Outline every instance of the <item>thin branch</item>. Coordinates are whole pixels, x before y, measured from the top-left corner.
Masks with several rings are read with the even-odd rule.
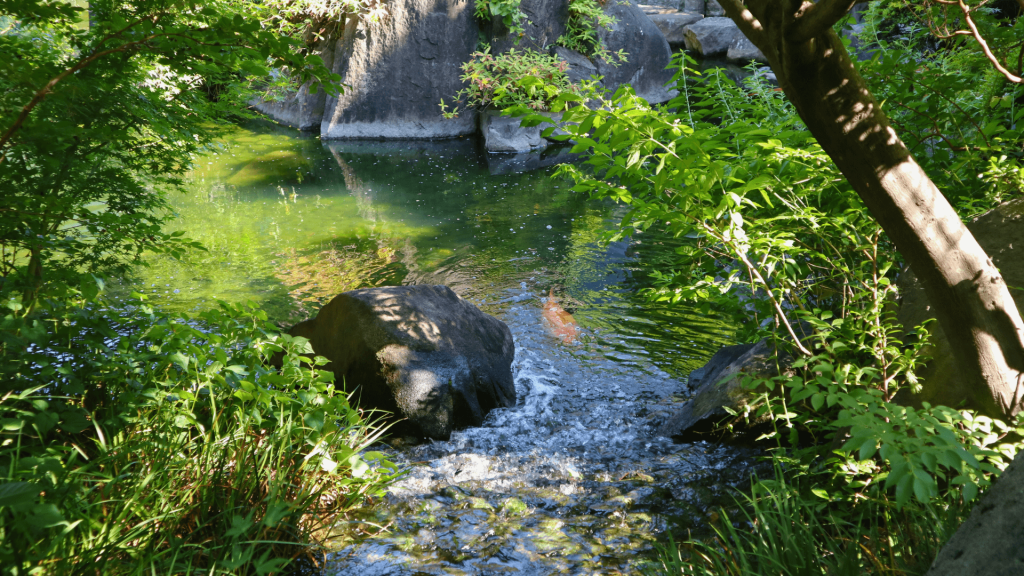
[[[967,6],[963,0],[957,0],[959,6],[964,15],[966,23],[972,34],[980,46],[986,57],[990,62],[1009,82],[1017,84],[1024,83],[1024,78],[1016,75],[1007,70],[998,60],[981,34],[971,16],[971,8]]]
[[[719,0],[719,3],[725,11],[728,16],[732,19],[748,39],[764,52],[768,39],[767,35],[760,21],[743,5],[742,0]]]
[[[788,41],[799,44],[808,41],[829,29],[841,19],[847,15],[858,0],[820,0],[816,3],[812,3],[808,0],[805,0],[795,15],[795,20],[786,32],[786,37]]]

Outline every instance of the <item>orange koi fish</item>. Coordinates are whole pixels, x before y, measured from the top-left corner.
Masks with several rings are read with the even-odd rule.
[[[543,309],[543,317],[547,322],[550,333],[557,338],[561,339],[564,344],[571,344],[578,338],[578,324],[574,317],[560,306],[551,288],[549,295]]]

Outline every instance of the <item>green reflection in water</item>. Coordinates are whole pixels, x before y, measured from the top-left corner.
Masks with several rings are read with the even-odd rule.
[[[233,130],[218,149],[201,159],[188,177],[187,193],[172,195],[171,202],[179,218],[171,227],[202,243],[209,251],[189,254],[182,262],[155,256],[125,286],[145,292],[159,306],[183,312],[212,306],[215,299],[258,302],[273,319],[286,326],[306,317],[339,292],[366,286],[405,284],[446,284],[492,313],[500,314],[509,289],[526,282],[542,297],[552,288],[588,334],[590,346],[611,355],[639,353],[677,377],[700,365],[732,333],[722,321],[683,309],[649,305],[635,291],[646,286],[643,261],[628,253],[624,242],[604,249],[596,242],[618,217],[616,206],[592,202],[570,191],[570,183],[552,178],[550,169],[518,174],[491,175],[487,158],[470,139],[442,142],[328,142],[269,125],[255,124]]]

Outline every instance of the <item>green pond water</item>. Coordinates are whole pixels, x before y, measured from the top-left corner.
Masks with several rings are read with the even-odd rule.
[[[119,289],[143,291],[157,306],[186,312],[215,305],[215,300],[255,301],[284,327],[304,319],[339,292],[362,287],[402,284],[444,284],[509,325],[517,346],[513,369],[518,399],[516,407],[492,411],[483,426],[453,433],[450,441],[382,448],[409,473],[391,488],[388,497],[336,527],[327,574],[352,576],[446,574],[615,574],[636,572],[671,525],[695,528],[734,486],[747,484],[753,453],[722,446],[677,444],[653,433],[687,393],[684,377],[730,340],[732,329],[724,320],[681,306],[650,305],[637,291],[650,286],[649,273],[667,262],[677,244],[670,239],[642,235],[629,242],[602,244],[599,239],[620,219],[623,208],[579,196],[549,168],[517,173],[520,167],[568,157],[564,149],[518,159],[482,153],[473,139],[438,142],[325,142],[268,125],[256,124],[236,129],[188,175],[187,193],[172,196],[177,228],[208,247],[180,261],[154,257]],[[568,343],[550,333],[542,317],[543,306],[551,295],[579,322],[579,339]],[[388,530],[369,540],[360,537],[377,525]]]
[[[201,159],[188,178],[187,192],[170,197],[178,218],[170,227],[202,243],[208,251],[191,253],[182,261],[154,257],[128,283],[163,308],[188,312],[214,305],[215,300],[256,302],[284,327],[303,319],[341,291],[371,286],[409,284],[444,284],[496,315],[511,301],[505,291],[525,283],[546,295],[553,292],[581,325],[584,343],[646,357],[673,376],[685,376],[729,337],[730,329],[723,321],[682,308],[650,305],[636,291],[649,285],[648,275],[675,247],[672,240],[643,238],[604,246],[598,242],[622,212],[616,205],[591,201],[571,191],[569,181],[553,177],[553,167],[524,173],[491,174],[509,170],[507,157],[482,153],[473,139],[438,142],[328,142],[260,122],[235,129],[216,150]]]

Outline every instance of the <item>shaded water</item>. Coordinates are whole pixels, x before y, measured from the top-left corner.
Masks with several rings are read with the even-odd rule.
[[[735,448],[677,444],[651,434],[685,392],[685,376],[729,340],[731,328],[720,319],[682,307],[649,305],[636,291],[649,285],[649,272],[676,247],[670,239],[638,236],[636,240],[602,245],[598,240],[621,217],[621,208],[580,198],[549,168],[521,174],[504,158],[480,153],[474,141],[325,143],[261,125],[236,130],[192,175],[188,193],[171,199],[180,217],[176,225],[209,248],[180,262],[156,257],[130,283],[163,307],[187,311],[213,305],[213,300],[255,300],[281,325],[293,325],[342,290],[392,284],[444,284],[508,324],[517,343],[514,369],[519,405],[492,413],[483,427],[455,433],[450,441],[409,446],[396,439],[392,453],[410,472],[361,521],[339,527],[329,574],[617,573],[634,571],[668,521],[695,525],[728,486],[746,482],[753,455]],[[552,335],[541,314],[549,295],[574,316],[580,332],[572,343]],[[352,546],[351,539],[370,523],[389,526],[383,536]]]

